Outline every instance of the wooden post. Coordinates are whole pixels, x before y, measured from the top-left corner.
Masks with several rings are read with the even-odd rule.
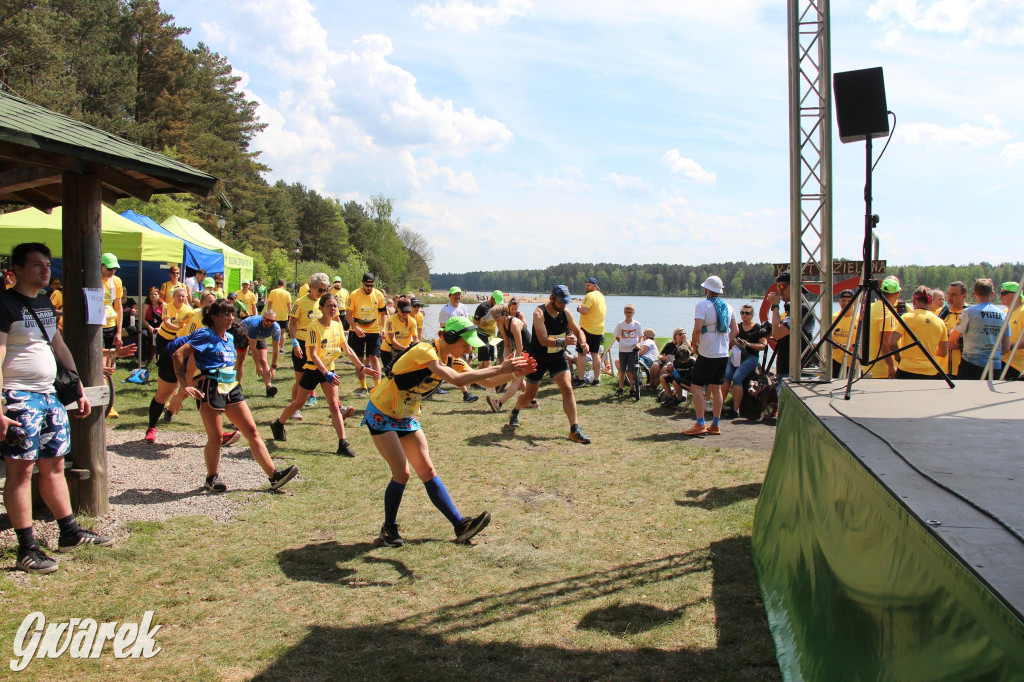
[[[83,288],[101,289],[100,257],[102,253],[101,232],[101,181],[96,175],[65,173],[62,179],[62,228],[64,291],[64,339],[72,354],[84,386],[98,386],[104,383],[103,368],[102,325],[86,325],[87,311]],[[85,420],[71,416],[71,458],[76,469],[87,469],[91,474],[86,480],[70,479],[69,486],[73,510],[96,516],[107,515],[109,508],[104,412],[96,408]]]

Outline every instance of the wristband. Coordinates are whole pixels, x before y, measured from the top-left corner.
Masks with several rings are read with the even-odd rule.
[[[295,338],[293,338],[292,341],[292,347],[294,348],[299,346],[300,344],[299,340]]]
[[[555,347],[558,348],[563,348],[565,344],[565,340],[562,338],[559,338],[555,339]]]
[[[333,382],[336,377],[336,373],[333,371],[329,371],[325,373],[325,379],[329,382]]]
[[[780,308],[781,307],[777,304],[774,304],[770,306],[771,310],[779,310]]]

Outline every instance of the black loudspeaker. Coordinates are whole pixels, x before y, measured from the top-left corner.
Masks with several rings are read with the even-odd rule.
[[[890,132],[882,67],[876,67],[867,69],[835,73],[833,79],[833,87],[840,141],[844,143],[859,141],[871,138],[888,136]]]

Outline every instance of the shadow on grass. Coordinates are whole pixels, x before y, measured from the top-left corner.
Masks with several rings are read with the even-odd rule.
[[[749,483],[741,485],[722,488],[711,488],[699,490],[690,490],[686,492],[687,500],[676,500],[676,505],[684,507],[699,507],[710,511],[745,500],[758,498],[761,488],[761,483]]]
[[[636,436],[629,439],[638,442],[665,442],[678,441],[683,442],[687,438],[683,436],[672,426],[672,430],[668,432],[654,433],[641,436]]]
[[[109,498],[109,502],[115,504],[126,504],[137,505],[160,504],[210,494],[201,486],[187,492],[173,492],[161,489],[134,488]]]
[[[354,679],[462,679],[522,678],[531,679],[751,679],[778,680],[780,676],[753,568],[749,537],[735,537],[712,543],[709,550],[698,550],[533,585],[495,595],[484,594],[385,624],[341,628],[311,627],[305,638],[255,678],[259,680],[334,679],[341,675]],[[531,645],[487,640],[486,627],[551,613],[591,601],[595,607],[576,624],[579,628],[599,630],[618,638],[678,621],[692,604],[669,605],[634,602],[612,605],[600,603],[622,592],[679,579],[711,570],[717,641],[713,648],[666,650],[644,647],[573,649],[555,644]],[[330,544],[304,548],[282,558],[302,576],[323,576],[343,558],[348,561],[364,558],[372,544],[342,545]],[[301,577],[337,583],[336,578]],[[386,652],[387,667],[382,667],[382,652]],[[342,566],[337,572],[353,570]]]
[[[280,568],[285,575],[293,580],[319,582],[354,588],[395,585],[397,581],[367,581],[359,578],[357,566],[341,566],[346,563],[383,564],[389,565],[394,569],[398,580],[412,580],[417,578],[413,571],[398,559],[370,556],[370,552],[381,547],[371,542],[340,544],[333,541],[307,545],[301,548],[281,551],[277,556]],[[406,544],[413,545],[442,541],[428,540],[407,540]]]

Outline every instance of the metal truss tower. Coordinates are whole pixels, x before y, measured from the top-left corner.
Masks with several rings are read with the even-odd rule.
[[[816,370],[799,372],[801,357],[813,347],[830,325],[832,317],[832,241],[831,82],[829,0],[788,0],[789,100],[790,143],[791,311],[790,363],[792,379],[798,381],[828,381],[831,377],[831,345],[822,344]],[[808,347],[797,330],[802,328],[800,296],[804,285],[818,284],[818,295],[808,294],[805,300],[817,324],[812,344]]]

